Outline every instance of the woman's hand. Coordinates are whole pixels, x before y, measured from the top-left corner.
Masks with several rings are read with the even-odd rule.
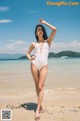
[[[35,60],[35,56],[32,56],[30,59],[30,61]]]
[[[38,21],[42,24],[45,24],[47,22],[45,20],[41,19]]]

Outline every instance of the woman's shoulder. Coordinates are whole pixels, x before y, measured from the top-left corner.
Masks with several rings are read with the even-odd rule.
[[[32,42],[32,46],[33,44],[34,48],[37,42],[33,41],[35,42]]]

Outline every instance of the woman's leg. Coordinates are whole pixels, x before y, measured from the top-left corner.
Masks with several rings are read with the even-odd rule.
[[[44,91],[44,85],[46,78],[48,69],[48,65],[44,66],[40,71],[39,74],[40,78],[39,76],[39,81],[38,85],[39,91],[38,101],[38,105],[36,111],[37,112],[39,112],[41,104],[43,99]]]
[[[31,63],[31,70],[32,74],[35,84],[36,92],[38,97],[39,91],[38,85],[39,81],[39,71],[38,71],[36,66],[35,65]]]

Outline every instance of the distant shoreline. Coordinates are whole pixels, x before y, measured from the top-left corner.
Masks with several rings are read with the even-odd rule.
[[[73,58],[80,58],[80,52],[66,51],[62,51],[57,53],[51,52],[50,51],[48,58],[66,58],[64,59]],[[27,56],[22,54],[0,54],[0,61],[13,60],[26,60],[27,59],[28,60]]]

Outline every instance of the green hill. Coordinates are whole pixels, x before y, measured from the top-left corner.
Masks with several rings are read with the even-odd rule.
[[[50,52],[48,57],[51,58],[51,57],[56,58],[65,57],[65,55],[68,59],[68,57],[75,58],[79,58],[80,57],[80,53],[79,52],[67,51],[63,51],[58,53]],[[23,56],[18,59],[28,59],[27,56]]]

